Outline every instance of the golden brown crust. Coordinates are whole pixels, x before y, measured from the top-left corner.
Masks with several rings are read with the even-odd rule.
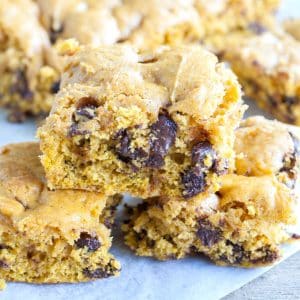
[[[104,278],[118,273],[119,265],[108,251],[111,245],[110,230],[103,222],[107,219],[110,223],[113,217],[110,211],[115,205],[117,200],[108,198],[100,194],[82,191],[49,191],[46,186],[43,169],[39,160],[39,145],[35,143],[22,143],[4,146],[0,151],[0,259],[1,263],[0,270],[1,278],[11,281],[41,282],[66,282],[87,281],[94,278],[85,270],[102,269]]]
[[[81,188],[95,190],[104,187],[109,195],[119,191],[128,192],[141,197],[155,196],[159,194],[180,195],[185,192],[185,185],[190,187],[191,177],[196,177],[198,192],[204,192],[206,188],[217,189],[217,175],[233,167],[233,150],[234,130],[238,125],[244,109],[242,104],[240,87],[233,73],[222,64],[219,64],[216,57],[200,47],[192,46],[170,48],[165,47],[148,54],[138,54],[132,47],[116,45],[96,48],[91,46],[76,47],[68,40],[62,46],[65,52],[70,53],[62,79],[62,89],[57,95],[51,114],[39,131],[43,153],[42,161],[46,170],[49,186],[53,188]],[[192,154],[196,147],[205,147],[208,154],[194,159]],[[193,164],[202,171],[195,171]]]

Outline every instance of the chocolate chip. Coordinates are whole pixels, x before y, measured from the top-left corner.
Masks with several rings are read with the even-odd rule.
[[[214,170],[217,157],[215,150],[212,147],[211,143],[207,141],[203,141],[198,143],[193,147],[191,157],[192,155],[191,161],[192,165],[189,169],[185,170],[181,176],[181,180],[183,187],[182,194],[184,198],[190,198],[204,191],[207,185],[206,177],[207,175],[207,171]]]
[[[300,234],[297,234],[295,233],[291,235],[292,240],[293,239],[298,239],[296,240],[300,239]]]
[[[107,278],[113,275],[113,274],[108,273],[105,269],[97,268],[99,269],[91,270],[87,268],[86,267],[83,271],[83,274],[87,277],[92,279],[96,279]]]
[[[10,247],[4,244],[0,244],[0,250],[7,249],[12,249]]]
[[[175,122],[169,117],[165,115],[159,114],[158,121],[151,125],[150,130],[151,128],[150,141],[150,150],[149,157],[146,163],[146,167],[156,168],[161,168],[164,164],[164,158],[167,154],[170,148],[174,145],[176,137],[177,126]]]
[[[291,107],[298,102],[298,101],[296,97],[289,96],[285,96],[284,98],[283,96],[282,102],[286,104],[288,108],[289,106],[289,108]]]
[[[238,264],[240,264],[243,260],[248,258],[248,252],[244,250],[244,248],[243,246],[232,242],[228,240],[226,240],[226,244],[227,246],[231,246],[232,250],[232,256],[230,260],[231,260],[231,263]]]
[[[50,91],[52,94],[55,94],[59,91],[60,87],[60,80],[56,80],[58,81],[53,82],[51,86]]]
[[[82,232],[79,239],[75,241],[75,245],[79,248],[82,248],[87,247],[87,248],[89,252],[93,252],[97,250],[101,245],[97,237],[94,237],[90,235],[90,234],[86,232]]]
[[[96,114],[96,108],[99,106],[97,100],[91,97],[84,97],[80,99],[79,98],[77,105],[77,107],[72,117],[72,124],[69,129],[68,136],[72,137],[80,135],[85,135],[90,134],[90,130],[85,130],[79,129],[79,124],[85,122],[94,118]]]
[[[261,24],[257,22],[253,22],[248,25],[248,29],[257,35],[260,35],[267,31],[266,27]]]
[[[183,189],[182,193],[183,197],[187,199],[197,195],[198,194],[204,191],[207,185],[206,177],[206,173],[201,172],[200,173],[198,168],[192,168],[192,169],[185,171],[181,176],[181,182],[183,186]]]
[[[300,152],[300,143],[299,139],[290,132],[289,133],[289,134],[293,142],[294,148],[293,152],[291,153],[287,153],[283,158],[283,165],[281,169],[278,171],[282,172],[286,172],[290,180],[287,184],[290,188],[294,188],[296,181],[297,177],[297,173],[295,170],[299,157]]]
[[[95,111],[97,107],[93,105],[87,105],[87,106],[80,108],[76,110],[76,115],[84,117],[90,120],[91,118],[92,120],[95,116]]]
[[[257,254],[258,254],[262,255],[258,258],[250,260],[254,264],[268,264],[272,263],[278,259],[279,257],[279,255],[277,251],[274,251],[267,247],[263,247],[256,250]]]
[[[83,269],[83,274],[87,277],[92,279],[96,279],[107,278],[113,275],[117,271],[121,271],[112,265],[112,261],[110,261],[107,266],[104,267],[106,268],[98,268],[94,270],[92,270],[88,268]]]
[[[269,248],[266,252],[264,257],[262,261],[265,263],[272,263],[278,259],[279,257],[279,256],[278,252],[270,250]]]
[[[57,28],[53,28],[53,26],[51,26],[49,34],[49,36],[51,44],[54,44],[62,33],[64,29],[64,26],[62,24]]]
[[[18,69],[15,74],[15,82],[11,85],[10,89],[10,93],[15,93],[20,95],[23,99],[27,100],[31,100],[33,99],[33,95],[32,91],[30,91],[27,78],[25,70]]]
[[[115,151],[118,156],[119,159],[126,163],[131,163],[135,160],[140,159],[140,160],[146,157],[147,155],[145,151],[143,149],[139,148],[131,148],[131,136],[128,130],[126,129],[122,129],[118,131],[119,132],[115,135],[114,139],[116,143],[115,147]]]
[[[70,127],[68,133],[68,137],[80,136],[81,134],[81,136],[85,135],[90,134],[90,131],[86,130],[83,130],[79,129],[78,125],[77,123],[73,123]]]
[[[222,231],[218,228],[214,227],[207,219],[200,219],[198,222],[199,227],[197,231],[197,235],[198,237],[201,241],[204,246],[211,247],[215,244],[221,239]]]
[[[126,163],[129,163],[133,158],[134,160],[134,152],[130,150],[131,141],[131,137],[126,129],[122,129],[118,131],[114,138],[117,142],[115,149],[115,151],[117,154],[120,160],[121,160]]]
[[[80,99],[79,99],[77,103],[76,111],[75,112],[74,119],[78,122],[86,121],[90,120],[94,118],[96,114],[96,110],[99,105],[97,99],[96,99],[92,97],[84,97]]]
[[[196,166],[201,168],[208,169],[212,167],[215,161],[216,157],[216,153],[213,149],[211,143],[207,141],[197,143],[193,148],[192,151],[192,164]],[[206,161],[208,158],[209,160],[208,165]]]
[[[144,229],[143,229],[139,232],[135,232],[136,234],[136,238],[138,241],[142,241],[143,239],[147,238],[147,231]]]
[[[1,260],[0,261],[0,268],[5,269],[9,268],[9,266],[5,261]]]
[[[215,160],[212,167],[212,171],[216,173],[219,176],[223,175],[227,173],[228,173],[229,167],[229,163],[227,159],[226,159],[223,161],[222,161],[219,159],[215,159]]]

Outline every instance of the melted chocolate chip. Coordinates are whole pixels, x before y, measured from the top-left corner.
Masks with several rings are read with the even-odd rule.
[[[10,249],[10,247],[4,244],[0,244],[0,250],[6,249]]]
[[[192,168],[192,169],[185,171],[181,176],[181,182],[183,186],[183,197],[187,199],[197,195],[198,194],[204,191],[207,185],[206,177],[206,173],[201,172],[200,173],[198,168]]]
[[[159,114],[158,121],[151,125],[150,151],[148,160],[147,160],[146,165],[147,167],[156,168],[161,168],[164,164],[164,158],[173,144],[175,143],[177,127],[176,123],[170,118],[165,115]]]
[[[286,104],[288,108],[290,108],[299,101],[297,99],[296,97],[286,96],[282,99],[282,102]]]
[[[81,136],[85,135],[90,134],[90,131],[86,130],[82,130],[78,128],[78,124],[77,123],[73,123],[70,127],[68,133],[68,137],[80,136],[81,134]]]
[[[99,268],[94,270],[91,270],[87,268],[86,267],[83,271],[83,274],[87,277],[92,279],[96,279],[107,278],[113,275],[112,273],[107,272],[107,270]]]
[[[77,107],[72,117],[72,122],[73,122],[69,129],[68,136],[72,137],[80,135],[85,135],[90,134],[90,131],[81,129],[79,129],[79,124],[85,122],[94,118],[96,114],[96,110],[99,105],[98,106],[97,100],[91,97],[84,97],[79,100],[78,101]]]
[[[82,122],[87,121],[93,119],[96,115],[96,111],[97,107],[99,107],[98,101],[95,98],[91,97],[84,97],[80,99],[79,98],[77,105],[75,113],[73,117],[77,122]]]
[[[192,152],[191,158],[192,166],[184,172],[181,176],[181,180],[183,187],[183,191],[182,193],[184,198],[190,198],[204,191],[207,185],[206,179],[207,171],[215,169],[216,165],[216,160],[217,156],[215,151],[213,149],[211,144],[207,141],[203,141],[198,143],[193,147]]]
[[[121,129],[116,135],[114,139],[116,142],[115,151],[118,156],[119,159],[126,163],[131,163],[135,160],[142,159],[146,157],[147,155],[143,149],[139,148],[131,148],[131,136],[128,130],[126,129]]]
[[[240,264],[243,260],[248,258],[248,252],[243,249],[245,248],[241,245],[230,242],[232,241],[226,240],[226,245],[232,247],[232,255],[231,262],[235,264]]]
[[[91,118],[92,120],[95,116],[95,111],[97,107],[91,104],[92,105],[87,105],[84,107],[78,108],[76,111],[76,115],[84,117],[90,120]]]
[[[58,80],[54,82],[53,83],[51,86],[50,91],[52,94],[56,94],[59,90],[60,88],[60,80]]]
[[[216,158],[216,153],[213,149],[211,144],[207,141],[202,141],[204,142],[200,142],[193,147],[192,152],[192,164],[198,167],[207,169],[212,167]],[[210,165],[205,165],[205,160],[209,158],[210,160]]]
[[[296,181],[297,173],[295,170],[300,152],[299,153],[300,147],[300,143],[299,139],[290,132],[289,133],[292,139],[294,147],[294,151],[283,156],[283,165],[281,169],[278,171],[282,172],[286,172],[290,180],[287,184],[290,188],[294,188]]]
[[[15,93],[20,95],[23,99],[27,100],[31,100],[33,99],[33,95],[32,91],[30,91],[26,74],[25,70],[22,70],[20,69],[16,71],[15,76],[15,82],[11,85],[10,89],[10,93]]]
[[[62,32],[63,32],[64,28],[62,24],[61,23],[60,27],[56,28],[53,28],[53,25],[50,29],[49,36],[51,44],[54,44],[57,40]]]
[[[200,219],[198,222],[199,227],[197,231],[197,235],[198,237],[201,241],[204,246],[211,247],[218,242],[221,238],[222,233],[220,229],[213,226],[208,220],[204,219]]]
[[[272,263],[278,259],[279,257],[279,256],[278,252],[277,252],[265,247],[266,248],[261,248],[256,251],[261,254],[261,257],[260,257],[256,259],[252,259],[251,262],[254,264],[268,264]]]
[[[79,239],[75,241],[75,245],[79,248],[82,248],[87,247],[87,248],[89,252],[93,252],[97,250],[101,245],[97,237],[94,237],[90,235],[90,234],[86,232],[82,232]]]
[[[0,261],[0,268],[5,269],[9,268],[9,266],[5,261],[1,260]]]

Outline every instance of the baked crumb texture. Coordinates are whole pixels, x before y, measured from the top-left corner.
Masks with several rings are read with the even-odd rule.
[[[178,0],[128,0],[124,1],[118,0],[111,1],[103,0],[2,0],[0,10],[0,74],[1,78],[0,87],[0,105],[10,110],[9,120],[15,122],[21,122],[30,115],[43,117],[49,113],[54,96],[59,89],[62,58],[57,55],[56,45],[63,39],[75,38],[82,44],[91,44],[95,46],[108,45],[119,43],[128,43],[141,51],[151,50],[161,45],[168,45],[173,46],[190,43],[201,43],[205,37],[218,33],[225,33],[235,29],[239,29],[268,23],[278,5],[279,0],[242,0],[236,1],[228,0],[222,1],[190,0],[186,1]]]
[[[244,89],[245,95],[256,101],[261,108],[270,113],[275,117],[280,120],[291,124],[300,125],[300,42],[290,35],[277,27],[272,31],[261,28],[255,32],[236,32],[224,37],[219,36],[211,38],[209,42],[213,44],[217,53],[225,60],[229,62],[233,70],[237,75]]]
[[[234,265],[248,267],[268,265],[273,263],[281,257],[280,244],[296,239],[299,235],[296,225],[299,213],[299,203],[297,194],[299,187],[299,128],[288,127],[278,122],[268,121],[262,118],[251,118],[243,122],[242,126],[237,131],[237,139],[235,147],[238,154],[236,174],[226,174],[221,179],[221,187],[218,192],[207,197],[201,195],[186,201],[173,197],[156,197],[147,199],[143,204],[128,209],[128,218],[123,225],[126,243],[137,255],[154,257],[161,260],[182,258],[191,253],[201,253],[206,255],[214,262],[221,265]]]
[[[113,222],[115,208],[120,200],[119,196],[105,198],[102,194],[82,191],[49,191],[45,184],[43,172],[38,156],[40,154],[38,144],[34,143],[25,143],[5,146],[0,151],[0,275],[2,282],[7,281],[42,283],[75,282],[86,281],[118,275],[120,268],[120,263],[108,252],[111,245],[110,229]]]
[[[150,54],[140,55],[128,45],[119,45],[96,48],[89,46],[79,48],[70,56],[62,77],[62,90],[57,94],[51,114],[39,131],[42,152],[42,162],[47,174],[49,188],[77,188],[91,190],[100,190],[109,195],[125,192],[143,198],[161,195],[182,196],[187,199],[204,192],[218,189],[218,176],[232,169],[234,156],[233,150],[234,132],[240,121],[244,108],[241,101],[240,87],[234,74],[222,64],[218,63],[216,57],[200,47],[192,46],[172,48],[162,48]]]

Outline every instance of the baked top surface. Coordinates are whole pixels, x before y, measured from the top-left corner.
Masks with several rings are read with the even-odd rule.
[[[43,227],[52,227],[74,236],[83,230],[99,232],[99,216],[105,207],[106,203],[106,198],[100,194],[81,191],[52,191],[48,190],[45,183],[43,169],[39,160],[40,151],[37,143],[22,143],[20,144],[14,144],[2,147],[0,157],[0,212],[6,223],[8,221],[17,228],[21,228],[25,226],[29,227],[33,230],[43,231]]]

